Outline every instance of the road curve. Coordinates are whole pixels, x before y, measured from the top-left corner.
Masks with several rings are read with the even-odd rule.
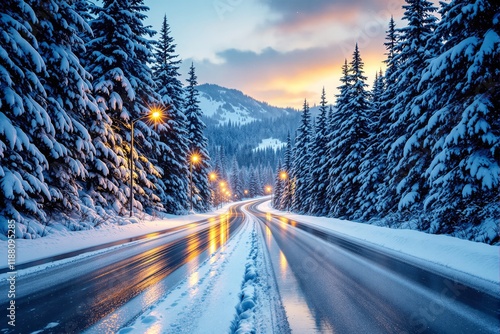
[[[500,297],[470,286],[456,279],[404,261],[396,256],[344,238],[340,235],[315,228],[305,223],[289,220],[283,217],[259,211],[257,203],[249,206],[248,211],[259,220],[264,235],[271,236],[279,247],[283,260],[274,266],[289,266],[295,277],[316,324],[315,331],[333,333],[498,333],[500,326],[499,314]]]
[[[49,268],[42,271],[17,277],[16,286],[16,325],[14,329],[7,325],[7,321],[3,321],[0,329],[1,333],[28,333],[44,329],[42,333],[77,333],[89,327],[148,288],[160,282],[168,282],[167,277],[195,257],[214,251],[227,242],[230,236],[234,235],[243,222],[244,217],[240,210],[242,204],[231,207],[228,213],[178,229],[170,233],[134,242],[104,253]],[[155,303],[154,298],[160,298],[163,292],[178,282],[170,282],[162,287],[163,291],[157,289],[148,303]],[[6,310],[8,306],[7,294],[0,296],[0,308]],[[110,332],[118,329],[121,324],[116,324],[116,328],[109,328]]]

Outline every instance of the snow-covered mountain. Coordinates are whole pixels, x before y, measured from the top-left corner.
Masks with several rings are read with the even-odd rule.
[[[282,108],[271,106],[267,103],[258,101],[240,91],[223,87],[213,84],[204,84],[198,86],[200,105],[203,115],[203,120],[206,125],[205,134],[209,142],[209,152],[213,158],[222,150],[230,162],[232,157],[236,157],[240,166],[257,165],[261,163],[265,165],[275,166],[282,153],[281,151],[286,144],[287,134],[294,134],[297,126],[300,122],[300,112],[291,108]]]
[[[209,119],[214,120],[215,124],[220,125],[226,124],[230,122],[234,124],[244,125],[257,120],[262,120],[275,119],[287,115],[295,111],[291,109],[280,108],[271,106],[267,103],[258,101],[238,90],[226,88],[213,84],[203,84],[196,87],[199,92],[200,107],[205,117]]]

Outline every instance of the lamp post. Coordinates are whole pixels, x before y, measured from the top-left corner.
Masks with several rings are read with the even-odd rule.
[[[267,187],[266,185],[265,191],[266,193],[270,193],[271,195],[271,203],[273,203],[273,196],[272,187],[268,185]]]
[[[192,181],[193,173],[193,165],[199,162],[200,158],[199,154],[193,153],[190,158],[190,211],[194,210],[193,209],[193,200],[192,202],[193,196],[193,179]]]
[[[163,115],[162,110],[157,108],[153,108],[148,115],[143,116],[136,119],[132,119],[130,122],[131,130],[130,157],[129,161],[130,167],[130,196],[129,200],[130,204],[130,212],[129,216],[132,217],[133,213],[133,180],[134,160],[133,156],[134,146],[134,126],[137,121],[142,120],[148,118],[152,121],[155,122],[161,121]]]
[[[215,195],[216,193],[213,184],[217,179],[217,175],[216,172],[210,172],[209,174],[209,178],[211,191],[211,195],[212,205],[215,205],[216,200]]]
[[[285,200],[287,204],[286,197],[286,192],[288,188],[288,173],[285,171],[281,171],[280,174],[280,179],[284,181],[285,183],[283,191],[283,193],[281,193],[285,196]]]
[[[219,201],[221,205],[222,208],[223,197],[223,193],[225,193],[226,189],[226,183],[223,181],[222,180],[219,184],[220,187],[219,192]]]

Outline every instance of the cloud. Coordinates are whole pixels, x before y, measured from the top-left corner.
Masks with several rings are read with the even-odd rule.
[[[250,51],[244,51],[233,49],[226,50],[217,54],[224,61],[218,65],[207,60],[195,62],[199,83],[214,83],[226,87],[238,89],[255,98],[284,108],[288,106],[300,108],[305,97],[311,101],[311,105],[318,103],[322,87],[326,89],[330,100],[333,104],[341,73],[341,66],[344,60],[343,50],[336,45],[297,50],[287,52],[280,52],[272,48],[268,48],[259,53]],[[366,72],[370,78],[380,67],[384,52],[379,50],[366,52],[360,51],[366,64]],[[351,44],[349,60],[355,45]],[[191,63],[188,59],[183,66],[187,67]]]
[[[297,0],[258,0],[263,4],[267,6],[273,12],[281,16],[281,23],[287,24],[292,23],[296,23],[305,20],[310,20],[311,18],[321,16],[325,13],[343,13],[356,11],[357,12],[380,12],[384,11],[393,12],[399,12],[403,3],[403,0],[333,0],[313,0],[309,1]]]

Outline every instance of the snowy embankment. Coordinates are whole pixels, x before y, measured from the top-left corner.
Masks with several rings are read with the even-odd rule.
[[[256,232],[254,228],[252,235],[252,246],[250,255],[245,267],[244,278],[239,298],[239,302],[236,308],[236,315],[231,326],[230,332],[238,334],[243,333],[250,333],[254,331],[255,317],[255,311],[257,300],[256,288],[258,283],[258,276],[256,264],[257,252],[258,253]]]
[[[500,284],[500,247],[444,235],[434,235],[414,230],[394,229],[332,218],[298,215],[275,210],[270,205],[270,200],[257,207],[262,211],[278,214],[289,219],[308,224],[324,230],[340,234],[345,238],[369,243],[373,247],[396,252],[398,256],[404,257],[409,261],[427,267],[434,265],[434,269],[442,273],[451,268],[450,276],[462,273],[468,281],[482,286],[486,283],[486,288]]]

